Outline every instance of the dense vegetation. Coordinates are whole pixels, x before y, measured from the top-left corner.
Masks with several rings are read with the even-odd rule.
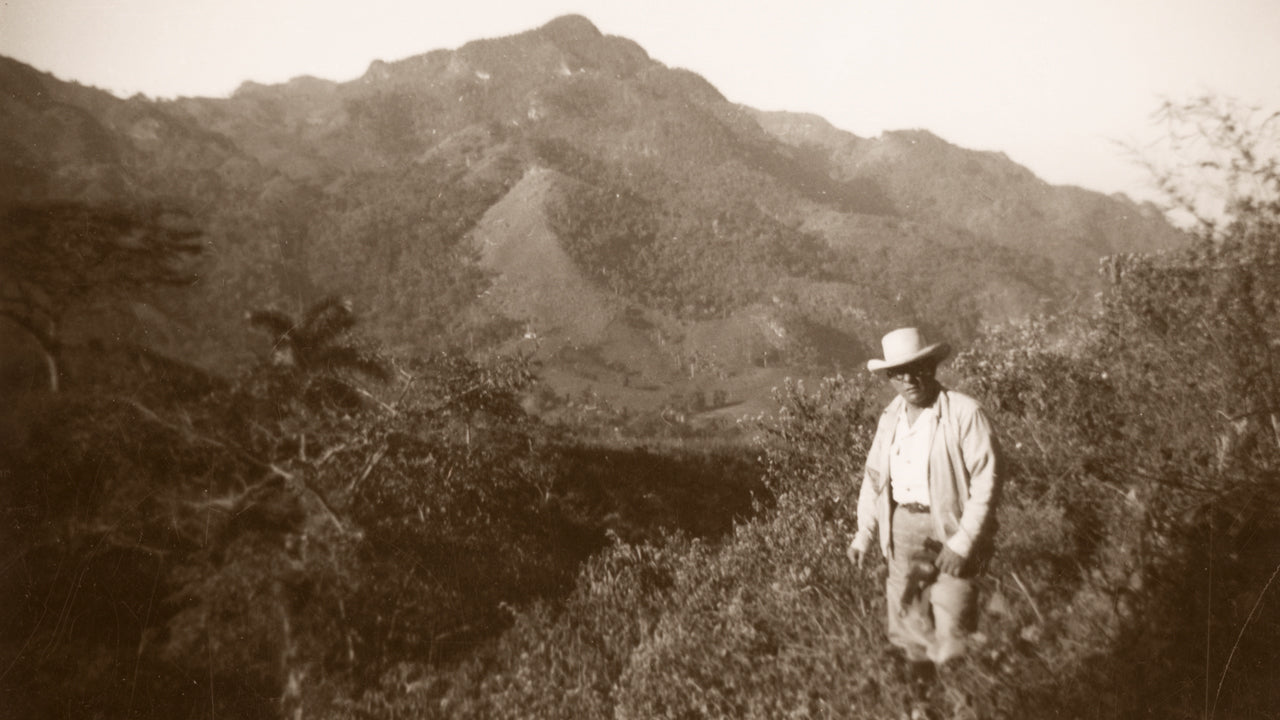
[[[608,533],[635,541],[655,540],[663,527],[705,537],[723,533],[736,514],[750,513],[752,492],[760,490],[748,456],[732,447],[664,452],[576,441],[524,414],[517,395],[531,380],[527,363],[517,359],[478,364],[456,355],[431,355],[395,362],[353,341],[350,304],[328,299],[296,319],[275,311],[254,312],[248,320],[270,334],[270,355],[234,380],[187,384],[132,368],[80,382],[28,409],[23,442],[5,469],[6,530],[4,648],[6,705],[34,718],[99,713],[121,717],[262,716],[359,694],[405,664],[447,662],[509,624],[515,608],[536,598],[561,596],[583,560],[606,545]]]
[[[779,387],[777,411],[717,440],[626,443],[546,425],[523,409],[535,369],[523,357],[480,359],[362,340],[352,304],[331,297],[289,313],[249,306],[248,324],[266,333],[259,360],[218,376],[123,343],[98,348],[55,392],[27,396],[3,462],[0,681],[4,709],[21,717],[596,717],[651,718],[898,717],[909,692],[883,645],[881,577],[852,570],[845,557],[860,466],[881,396],[863,375]],[[983,583],[986,610],[980,647],[946,670],[931,702],[948,717],[1264,717],[1280,705],[1280,607],[1276,584],[1280,517],[1280,172],[1266,153],[1273,126],[1244,123],[1238,113],[1203,104],[1169,110],[1221,149],[1227,216],[1199,226],[1196,242],[1175,252],[1110,257],[1102,267],[1105,288],[1098,307],[988,329],[952,362],[950,379],[985,402],[1001,430],[1007,479],[998,555]],[[636,231],[593,233],[619,245],[597,255],[591,241],[574,251],[626,282],[645,255],[631,245],[694,216],[645,218],[646,199],[616,192],[612,212]],[[356,193],[371,209],[350,232],[373,247],[387,227],[373,183]],[[474,214],[509,176],[498,166],[492,184],[441,183]],[[423,253],[457,253],[458,230],[447,224],[421,240]],[[470,293],[473,277],[442,272],[429,281],[446,292]],[[391,304],[378,311],[413,318],[422,307]],[[412,282],[387,274],[408,304]],[[375,266],[386,259],[368,251],[355,260]],[[607,193],[579,199],[609,206]]]
[[[540,159],[578,181],[571,187],[564,188],[548,211],[550,223],[568,253],[599,281],[640,305],[691,318],[724,317],[751,304],[766,300],[783,277],[796,276],[823,279],[823,265],[831,259],[821,239],[777,222],[748,200],[734,197],[732,183],[723,178],[708,178],[696,193],[660,180],[665,174],[656,167],[629,173],[587,157],[577,157],[565,144],[547,141],[539,144]],[[739,169],[742,176],[751,176],[746,168]]]
[[[994,411],[1005,443],[1007,483],[999,557],[983,583],[988,601],[982,645],[962,662],[947,668],[932,703],[946,717],[1266,717],[1280,701],[1274,681],[1280,621],[1274,583],[1280,551],[1280,440],[1274,348],[1277,341],[1280,209],[1275,165],[1261,159],[1241,173],[1262,190],[1229,198],[1229,221],[1200,227],[1198,244],[1170,254],[1111,258],[1102,268],[1110,282],[1099,310],[992,329],[954,361],[955,378]],[[524,612],[501,641],[461,666],[408,689],[387,687],[350,707],[350,717],[898,717],[907,704],[907,687],[883,647],[879,579],[853,573],[842,556],[850,531],[850,497],[877,409],[863,380],[833,378],[810,390],[794,383],[779,390],[780,414],[763,422],[766,478],[778,505],[743,524],[718,545],[675,536],[653,545],[621,543],[588,562],[568,599]],[[1233,121],[1210,107],[1196,105],[1183,111],[1220,129]],[[1242,132],[1230,140],[1241,143],[1248,164],[1261,138]]]

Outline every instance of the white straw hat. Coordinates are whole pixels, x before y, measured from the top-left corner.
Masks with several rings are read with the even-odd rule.
[[[867,361],[867,368],[873,372],[879,372],[906,365],[922,359],[931,358],[939,363],[950,354],[951,348],[947,343],[927,344],[919,330],[913,327],[896,329],[882,337],[883,359],[871,359]]]

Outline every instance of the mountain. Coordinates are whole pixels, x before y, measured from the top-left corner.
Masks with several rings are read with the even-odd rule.
[[[209,251],[200,286],[168,298],[163,315],[133,307],[110,329],[216,369],[232,368],[255,350],[241,320],[245,310],[274,304],[292,310],[333,291],[352,296],[376,340],[402,353],[446,348],[535,353],[557,394],[598,394],[631,406],[658,406],[694,392],[750,401],[784,375],[861,364],[889,325],[913,321],[962,343],[981,323],[1053,309],[1092,295],[1099,256],[1170,247],[1181,239],[1154,207],[1077,188],[1051,186],[999,153],[967,151],[920,129],[861,139],[811,115],[760,112],[728,101],[704,77],[657,62],[632,40],[603,34],[585,18],[567,15],[536,29],[392,62],[374,61],[363,76],[345,84],[304,76],[279,85],[244,84],[228,98],[120,99],[0,57],[0,201],[8,205],[57,199],[102,204],[150,201],[184,209],[204,228]],[[81,329],[82,338],[106,332],[100,324]]]

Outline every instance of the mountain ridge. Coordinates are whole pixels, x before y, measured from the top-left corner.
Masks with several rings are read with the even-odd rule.
[[[53,198],[99,203],[146,197],[184,206],[205,226],[216,260],[202,289],[170,313],[189,336],[168,350],[221,367],[246,353],[238,317],[251,306],[299,306],[328,291],[348,292],[366,313],[368,331],[387,346],[413,352],[457,344],[475,351],[535,347],[549,368],[586,347],[598,377],[640,378],[657,388],[722,385],[765,368],[805,372],[855,364],[888,325],[912,322],[962,341],[982,323],[1034,314],[1088,295],[1099,255],[1170,247],[1181,236],[1146,205],[1077,188],[1052,186],[998,152],[965,150],[925,130],[893,131],[862,139],[815,115],[759,111],[730,101],[698,74],[664,65],[631,40],[604,33],[578,14],[527,31],[369,65],[363,76],[343,83],[305,75],[271,86],[246,81],[227,98],[126,99],[60,80],[8,59],[0,63],[0,126],[10,152],[0,168],[0,199],[7,203]],[[501,245],[525,261],[504,263],[484,251]],[[551,275],[528,277],[539,266]]]

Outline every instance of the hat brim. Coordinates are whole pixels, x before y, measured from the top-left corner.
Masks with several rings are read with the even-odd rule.
[[[879,359],[868,359],[867,364],[868,370],[874,373],[880,373],[925,359],[933,359],[940,362],[950,355],[951,349],[948,343],[937,343],[926,347],[910,355],[891,362]]]

